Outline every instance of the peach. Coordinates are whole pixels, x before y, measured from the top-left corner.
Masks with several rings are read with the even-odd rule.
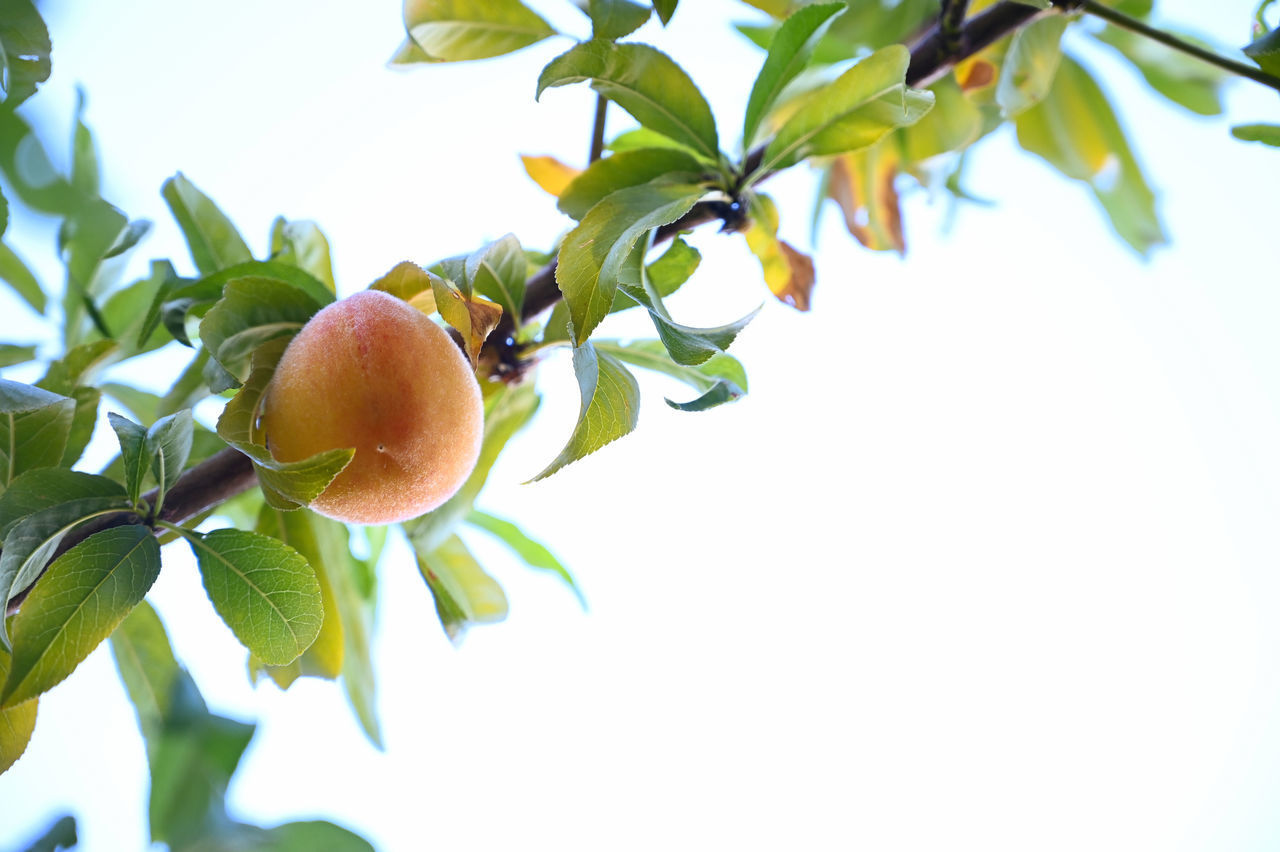
[[[483,433],[483,406],[479,384],[464,355],[446,331],[408,303],[384,292],[369,289],[332,304],[315,314],[288,345],[265,392],[258,425],[259,435],[277,461],[296,461],[334,448],[356,448],[352,461],[309,507],[333,519],[360,524],[392,523],[415,517],[443,504],[465,482],[477,462]]]

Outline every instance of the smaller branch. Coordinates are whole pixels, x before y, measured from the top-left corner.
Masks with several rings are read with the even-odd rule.
[[[939,29],[942,36],[943,48],[946,52],[946,58],[964,52],[964,21],[967,11],[969,0],[943,0],[939,20]]]
[[[956,63],[977,53],[1035,19],[1050,14],[1058,14],[1058,9],[1043,10],[1011,0],[1004,0],[962,21],[961,48],[957,51],[949,51],[942,21],[911,46],[911,60],[906,76],[907,84],[916,87],[926,87],[949,73]]]
[[[603,95],[597,95],[591,146],[589,154],[589,162],[594,162],[602,158],[605,142],[605,126],[608,101]]]
[[[204,512],[257,485],[256,472],[249,458],[234,448],[227,447],[183,473],[165,495],[164,506],[157,519],[171,523],[179,524]],[[159,493],[154,489],[143,496],[148,503],[154,505]]]
[[[1215,66],[1238,76],[1247,78],[1280,92],[1280,79],[1248,64],[1230,59],[1200,47],[1101,4],[1095,0],[1082,0],[1077,7],[1116,26],[1138,34]]]

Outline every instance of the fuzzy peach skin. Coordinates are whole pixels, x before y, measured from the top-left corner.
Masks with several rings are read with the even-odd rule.
[[[272,455],[281,462],[297,461],[330,449],[355,447],[353,460],[309,507],[335,520],[363,524],[385,524],[416,517],[444,503],[464,483],[477,462],[483,433],[483,405],[479,384],[458,346],[442,328],[404,301],[381,291],[366,290],[332,304],[316,313],[289,344],[264,395],[258,429]]]

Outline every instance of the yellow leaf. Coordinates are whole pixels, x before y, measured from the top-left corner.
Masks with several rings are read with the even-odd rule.
[[[402,261],[395,266],[385,275],[370,285],[370,289],[381,290],[404,300],[425,314],[432,314],[437,310],[432,286],[431,275],[411,261]]]
[[[800,311],[808,311],[811,303],[811,294],[815,281],[814,266],[811,258],[777,237],[779,220],[776,208],[769,196],[759,195],[752,202],[752,223],[743,233],[749,247],[760,261],[765,281],[772,293],[781,301]]]
[[[24,752],[33,732],[36,720],[38,699],[32,699],[12,707],[0,710],[0,773],[6,771]],[[10,655],[0,650],[0,681],[7,677],[10,666]]]
[[[996,66],[989,60],[980,56],[973,56],[955,65],[955,77],[962,90],[967,93],[989,88],[994,85],[998,77]]]
[[[484,341],[497,325],[502,315],[502,309],[500,305],[482,298],[473,296],[469,299],[443,279],[433,277],[432,284],[435,294],[435,302],[442,318],[462,336],[465,352],[471,364],[475,368]]]
[[[544,155],[521,155],[521,159],[527,173],[540,188],[558,198],[567,186],[582,170],[567,165],[553,157]]]
[[[900,157],[892,145],[878,144],[869,148],[836,158],[832,165],[828,194],[841,208],[849,232],[865,247],[878,251],[892,250],[904,255],[905,245],[899,198],[896,186]]]

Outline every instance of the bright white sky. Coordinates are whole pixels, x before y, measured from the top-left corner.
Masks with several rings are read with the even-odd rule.
[[[303,681],[287,693],[246,681],[243,651],[206,604],[194,567],[173,553],[151,597],[214,710],[261,723],[230,797],[241,818],[266,824],[322,814],[363,832],[384,850],[459,849],[1273,850],[1280,776],[1280,493],[1280,353],[1274,241],[1280,153],[1230,140],[1225,122],[1196,120],[1156,100],[1109,54],[1089,48],[1090,63],[1106,75],[1160,199],[1172,245],[1144,263],[1112,237],[1085,190],[1058,179],[1001,133],[975,155],[968,186],[998,205],[965,208],[948,231],[945,199],[911,198],[906,261],[859,250],[829,213],[820,232],[815,310],[802,316],[770,300],[740,240],[700,232],[704,268],[671,309],[689,324],[726,322],[770,301],[734,349],[752,377],[749,398],[701,416],[669,411],[660,398],[685,390],[647,377],[638,433],[538,485],[519,485],[557,453],[579,407],[567,357],[547,362],[540,417],[497,468],[482,503],[547,542],[578,576],[591,607],[584,615],[569,593],[476,536],[474,550],[508,589],[512,617],[449,646],[412,562],[400,551],[383,563],[379,657],[386,753],[365,743],[336,686]],[[180,169],[221,204],[260,254],[274,214],[316,219],[331,237],[340,289],[357,291],[402,258],[428,262],[514,231],[528,246],[545,247],[569,223],[522,173],[517,153],[552,153],[574,163],[586,156],[592,96],[583,88],[532,98],[537,69],[568,43],[554,40],[500,61],[392,73],[382,66],[401,38],[398,1],[237,0],[216,4],[47,2],[55,41],[55,78],[39,101],[60,127],[69,123],[74,83],[84,83],[107,174],[106,197],[157,226],[141,254],[187,262],[158,187]],[[64,810],[76,811],[88,852],[143,848],[146,758],[106,646],[46,699],[29,753],[0,780],[0,847],[11,848]],[[725,139],[733,136],[760,55],[724,26],[751,10],[728,0],[685,0],[671,29],[642,32],[681,61],[712,99]],[[1166,15],[1229,44],[1244,43],[1253,0],[1162,2]],[[811,179],[799,171],[771,182],[789,239],[807,242]],[[1239,83],[1227,95],[1233,121],[1277,120],[1275,93]],[[586,21],[563,0],[534,3],[563,28],[584,33]],[[0,340],[31,336],[33,317],[15,307],[0,314]],[[175,368],[169,357],[154,360],[157,385]]]

